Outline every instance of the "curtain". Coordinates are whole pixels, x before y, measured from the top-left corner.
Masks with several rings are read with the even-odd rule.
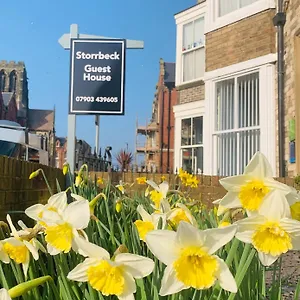
[[[194,43],[194,47],[203,46],[205,41],[204,34],[204,19],[203,17],[196,20],[195,19],[194,26],[194,36],[195,34]]]
[[[190,52],[183,54],[183,81],[189,81],[194,79],[194,58],[193,60],[194,55],[194,51]]]
[[[219,0],[219,17],[221,17],[233,11],[238,9],[239,7],[239,0]]]
[[[192,49],[193,45],[193,22],[191,22],[183,26],[183,51],[187,50]]]
[[[194,54],[195,54],[195,75],[194,73],[195,78],[200,78],[204,76],[205,68],[205,48],[199,48],[201,49],[197,49]]]

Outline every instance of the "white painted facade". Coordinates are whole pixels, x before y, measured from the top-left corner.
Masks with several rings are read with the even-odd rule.
[[[203,116],[203,173],[207,175],[230,175],[241,173],[241,169],[238,166],[234,169],[226,169],[226,164],[239,163],[244,163],[253,151],[259,150],[266,155],[274,171],[276,170],[276,150],[275,107],[275,78],[276,74],[275,65],[277,59],[275,54],[270,54],[209,72],[205,72],[203,77],[195,79],[194,81],[204,80],[205,84],[205,100],[176,105],[174,108],[175,120],[175,146],[174,165],[178,170],[182,165],[182,144],[181,140],[182,128],[182,120],[190,118]],[[175,17],[177,28],[176,71],[176,86],[180,86],[186,83],[182,79],[183,66],[182,55],[183,33],[183,26],[191,21],[204,16],[205,20],[205,33],[235,22],[244,18],[265,10],[269,8],[273,8],[275,4],[273,0],[257,0],[247,6],[227,14],[221,17],[217,17],[218,6],[219,0],[208,0],[176,15]],[[216,124],[221,121],[217,120],[217,102],[221,100],[217,98],[216,91],[218,84],[230,80],[234,83],[233,87],[234,99],[235,105],[238,100],[237,94],[240,89],[239,83],[240,78],[246,78],[254,73],[256,77],[256,85],[250,82],[246,89],[248,93],[252,88],[252,93],[257,93],[256,100],[259,106],[257,110],[259,121],[255,126],[248,122],[251,126],[241,126],[237,124],[238,114],[242,113],[237,111],[236,107],[240,107],[240,104],[234,107],[234,121],[235,125],[228,130],[219,131]],[[220,156],[224,161],[224,155],[218,153],[220,143],[215,141],[220,139],[222,133],[224,137],[227,134],[234,136],[235,143],[229,142],[231,146],[222,147],[229,153],[233,148],[237,151],[225,161],[220,162]],[[247,150],[247,157],[242,157],[243,153],[239,153],[239,144],[244,140],[240,140],[245,132],[249,132],[248,137],[243,139],[248,139],[244,144],[248,145],[252,149]],[[259,143],[252,143],[250,132],[255,130],[259,135]],[[253,104],[249,104],[249,100],[245,100],[250,106],[247,107],[247,114],[252,113]],[[223,170],[227,170],[228,174],[220,174],[220,163]],[[251,98],[250,93],[245,99]],[[240,1],[238,0],[225,0],[228,1]]]

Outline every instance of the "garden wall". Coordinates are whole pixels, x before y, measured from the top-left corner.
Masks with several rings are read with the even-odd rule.
[[[23,211],[29,206],[38,203],[46,202],[50,195],[41,173],[37,178],[29,180],[29,177],[32,172],[40,168],[43,169],[49,181],[50,185],[54,192],[56,192],[56,177],[60,184],[61,188],[65,190],[65,178],[60,169],[53,168],[35,163],[32,163],[11,158],[0,156],[0,220],[3,220],[8,212],[13,216],[17,214],[18,216],[21,214],[16,211]]]
[[[121,181],[126,184],[125,189],[127,194],[132,195],[138,192],[142,192],[146,189],[146,185],[140,185],[136,184],[136,178],[145,176],[147,179],[151,179],[157,183],[160,183],[163,175],[166,181],[170,183],[170,190],[178,187],[180,181],[178,175],[174,174],[162,174],[123,172],[114,172],[110,173],[104,172],[90,172],[90,177],[94,179],[100,177],[104,179],[104,181],[108,181],[110,175],[112,184],[117,184]],[[199,183],[199,187],[190,189],[189,193],[190,197],[194,200],[199,200],[211,207],[213,201],[221,198],[226,194],[226,190],[220,185],[219,180],[223,177],[215,176],[198,175]],[[296,188],[293,178],[275,178],[279,181],[287,184],[290,186],[295,186]]]

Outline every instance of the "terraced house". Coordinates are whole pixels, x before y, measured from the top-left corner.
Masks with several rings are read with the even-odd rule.
[[[278,173],[279,163],[278,143],[277,66],[278,56],[276,17],[278,10],[275,0],[202,0],[194,6],[175,15],[177,28],[176,65],[176,85],[178,92],[178,104],[174,107],[175,119],[175,166],[184,168],[193,172],[203,172],[204,174],[225,176],[243,173],[244,166],[258,149],[266,155],[274,170]],[[283,139],[284,171],[286,175],[292,175],[300,172],[300,151],[294,151],[300,138],[300,124],[300,92],[299,88],[300,76],[300,0],[282,1],[284,13],[279,15],[282,23],[286,17],[284,29],[285,42],[284,47],[284,106],[282,124],[284,131]]]

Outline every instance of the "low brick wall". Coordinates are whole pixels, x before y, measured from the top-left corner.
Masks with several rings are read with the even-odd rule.
[[[110,177],[108,172],[90,172],[90,178],[94,179],[100,177],[104,179],[104,181],[108,181],[111,179],[112,184],[117,184],[121,181],[126,184],[126,192],[130,195],[137,193],[144,192],[147,186],[145,185],[132,184],[136,182],[136,178],[145,176],[148,179],[150,179],[159,184],[163,175],[166,181],[170,183],[170,189],[174,189],[178,187],[180,180],[178,175],[172,174],[161,174],[122,172],[112,172]],[[223,177],[215,176],[198,175],[199,185],[197,188],[193,188],[189,190],[189,194],[192,199],[196,200],[200,200],[211,208],[212,202],[221,198],[226,194],[226,190],[220,185],[219,180]],[[290,186],[298,187],[296,186],[293,178],[277,178],[275,179]]]
[[[29,206],[38,203],[45,203],[50,196],[50,195],[41,173],[37,178],[29,180],[29,177],[32,172],[38,169],[43,169],[54,192],[56,192],[56,179],[58,180],[62,189],[65,189],[65,178],[60,169],[53,168],[35,163],[31,163],[7,157],[0,157],[0,220],[3,220],[8,212],[12,213],[14,216],[16,211],[23,211]]]

